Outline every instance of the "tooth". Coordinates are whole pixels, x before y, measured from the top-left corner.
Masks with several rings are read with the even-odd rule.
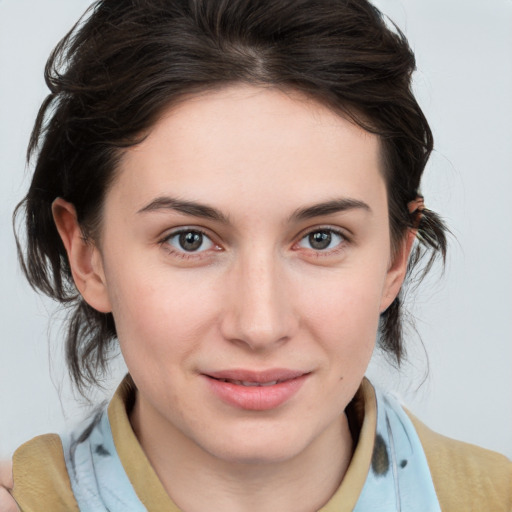
[[[242,381],[241,380],[241,384],[244,386],[247,386],[252,387],[259,386],[260,384],[256,382]]]
[[[237,384],[242,385],[248,387],[262,387],[275,385],[278,381],[273,381],[262,383],[246,381],[233,381]]]
[[[266,387],[275,385],[283,381],[276,380],[262,383],[249,381],[245,381],[230,379],[226,379],[222,378],[217,380],[219,380],[219,381],[233,384],[248,387]]]

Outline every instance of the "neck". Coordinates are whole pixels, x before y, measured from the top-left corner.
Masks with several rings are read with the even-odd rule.
[[[311,512],[319,509],[328,501],[338,488],[350,462],[353,446],[347,419],[344,413],[309,445],[297,455],[287,460],[258,462],[222,460],[205,451],[179,430],[159,416],[147,403],[137,398],[130,419],[136,435],[165,489],[179,508],[187,512],[205,511],[246,512],[260,511],[273,512],[300,511]]]

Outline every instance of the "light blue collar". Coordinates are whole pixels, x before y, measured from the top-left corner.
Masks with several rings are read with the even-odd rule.
[[[377,415],[376,437],[370,470],[355,508],[354,512],[384,511],[388,512],[442,512],[440,507],[424,451],[416,431],[411,421],[396,399],[376,389]]]
[[[74,432],[67,436],[61,436],[65,456],[65,460],[73,492],[78,505],[81,512],[148,512],[139,499],[123,467],[115,447],[106,407],[98,414],[85,430]]]

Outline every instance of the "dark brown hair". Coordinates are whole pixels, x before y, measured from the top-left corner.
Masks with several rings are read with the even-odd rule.
[[[415,67],[415,58],[400,30],[388,27],[379,11],[365,0],[99,0],[52,52],[44,72],[50,92],[39,111],[28,150],[28,159],[36,162],[31,187],[14,215],[25,209],[26,248],[18,247],[25,275],[34,288],[70,307],[66,351],[71,375],[81,391],[95,382],[106,367],[110,350],[115,347],[116,331],[112,315],[95,311],[78,294],[71,276],[68,259],[52,218],[51,203],[59,196],[74,204],[84,235],[94,240],[101,221],[102,202],[124,148],[136,144],[167,107],[188,94],[239,82],[297,90],[325,104],[381,138],[389,203],[391,239],[395,247],[410,227],[418,227],[418,242],[410,263],[416,263],[425,252],[431,252],[428,268],[437,253],[444,257],[446,249],[445,229],[440,219],[430,210],[409,214],[407,204],[419,194],[420,179],[433,146],[431,130],[411,91],[411,75]],[[379,345],[400,363],[403,353],[400,295],[381,317]]]

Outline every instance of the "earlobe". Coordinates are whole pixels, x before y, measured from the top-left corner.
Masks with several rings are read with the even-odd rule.
[[[417,233],[417,229],[409,229],[405,237],[404,237],[391,265],[387,273],[385,284],[382,296],[380,311],[382,313],[388,308],[397,296],[404,281],[407,270],[409,256]]]
[[[108,296],[106,283],[100,251],[94,243],[86,239],[78,222],[74,205],[58,197],[52,204],[52,210],[54,221],[67,253],[73,278],[78,291],[89,305],[100,312],[107,313],[112,310]]]

